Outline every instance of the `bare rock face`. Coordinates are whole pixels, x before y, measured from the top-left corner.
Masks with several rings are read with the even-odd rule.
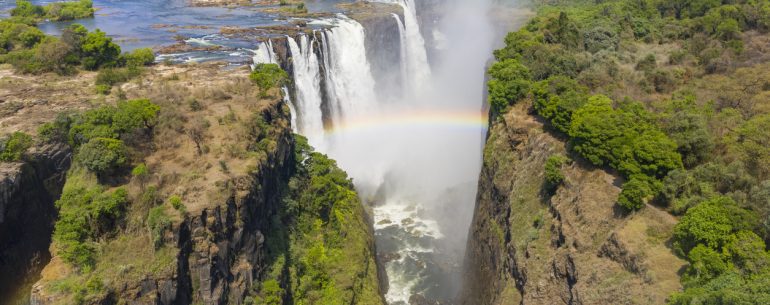
[[[64,176],[70,165],[71,153],[69,148],[63,145],[48,145],[34,148],[25,162],[16,163],[0,163],[0,300],[7,300],[11,303],[26,298],[32,285],[39,277],[40,272],[50,259],[49,246],[56,215],[54,203],[61,192],[64,182]]]
[[[567,154],[564,141],[545,131],[543,123],[529,113],[529,102],[522,101],[492,125],[485,150],[476,208],[467,248],[464,290],[461,294],[460,304],[473,305],[530,304],[662,304],[671,293],[681,289],[677,272],[686,264],[665,247],[676,221],[666,213],[649,206],[636,214],[626,215],[615,207],[621,178],[577,160],[563,169],[566,180],[551,194],[544,189],[544,164],[548,157],[556,153]]]

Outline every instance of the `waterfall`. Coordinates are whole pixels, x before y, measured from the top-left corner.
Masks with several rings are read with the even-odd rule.
[[[399,32],[400,41],[400,57],[399,55],[400,63],[400,68],[401,88],[409,88],[408,65],[406,61],[407,55],[407,48],[405,43],[406,41],[405,27],[401,20],[400,16],[394,13],[392,15],[396,21]]]
[[[252,52],[254,52],[252,70],[257,64],[264,63],[269,63],[274,64],[278,63],[273,48],[272,42],[273,41],[269,40],[261,43],[256,47],[258,48]]]
[[[413,87],[420,87],[424,85],[430,80],[431,72],[427,56],[424,39],[420,31],[414,0],[397,0],[397,3],[403,7],[404,13],[405,44],[406,44],[408,72],[410,77],[408,81]]]
[[[310,144],[316,147],[320,147],[323,142],[324,130],[322,112],[322,100],[320,80],[320,70],[318,58],[316,54],[313,50],[314,40],[309,40],[308,36],[304,35],[299,37],[300,41],[299,46],[293,37],[287,37],[293,65],[293,74],[296,93],[296,102],[295,106],[297,111],[297,130],[308,138]]]
[[[344,123],[354,118],[358,118],[367,113],[371,113],[377,106],[377,99],[375,95],[375,83],[365,49],[365,35],[363,26],[357,22],[340,14],[332,23],[336,26],[324,32],[322,38],[326,47],[324,53],[326,73],[327,89],[333,117],[333,123]]]
[[[265,42],[261,42],[254,51],[253,62],[251,66],[252,70],[255,69],[257,64],[278,64],[278,59],[274,51],[272,40],[268,40]],[[299,132],[297,125],[297,110],[290,98],[289,89],[285,86],[280,89],[283,95],[283,99],[290,109],[291,115],[291,123],[292,131],[296,133]]]

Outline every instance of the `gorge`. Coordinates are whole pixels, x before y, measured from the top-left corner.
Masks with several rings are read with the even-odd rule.
[[[224,304],[305,305],[712,304],[765,304],[770,302],[770,162],[770,69],[770,3],[766,0],[747,1],[579,0],[574,1],[444,0],[109,1],[22,1],[1,4],[0,43],[0,305]]]

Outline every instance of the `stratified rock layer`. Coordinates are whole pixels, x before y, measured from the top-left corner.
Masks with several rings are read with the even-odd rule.
[[[662,304],[671,293],[681,288],[677,273],[685,264],[665,246],[675,222],[671,216],[650,206],[632,215],[624,215],[616,206],[620,182],[617,176],[577,161],[563,169],[565,180],[552,195],[545,191],[544,168],[546,159],[553,154],[566,154],[565,142],[543,129],[543,123],[529,113],[528,103],[522,101],[492,125],[485,150],[475,214],[471,227],[467,253],[464,290],[461,295],[461,305],[539,304]]]

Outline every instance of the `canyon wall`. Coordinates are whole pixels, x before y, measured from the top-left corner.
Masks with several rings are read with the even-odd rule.
[[[27,297],[32,284],[39,279],[39,272],[50,260],[49,246],[56,216],[54,202],[61,193],[64,182],[64,176],[70,165],[71,154],[69,148],[63,145],[45,145],[34,148],[25,161],[14,163],[0,163],[0,276],[0,299],[16,302]]]
[[[650,206],[632,215],[625,215],[616,206],[621,182],[618,176],[587,164],[577,158],[563,168],[564,182],[553,190],[547,188],[544,174],[545,161],[554,154],[568,155],[564,139],[554,136],[531,111],[529,102],[522,101],[492,123],[484,153],[484,162],[479,183],[479,191],[466,254],[465,283],[459,302],[466,305],[549,304],[662,304],[671,293],[682,288],[677,273],[686,265],[666,245],[676,222],[670,214]]]

